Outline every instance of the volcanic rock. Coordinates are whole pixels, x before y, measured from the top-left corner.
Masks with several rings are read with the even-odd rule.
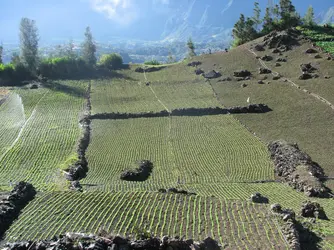
[[[217,78],[221,76],[221,73],[214,71],[216,70],[212,70],[208,72],[203,75],[205,78],[210,79]]]

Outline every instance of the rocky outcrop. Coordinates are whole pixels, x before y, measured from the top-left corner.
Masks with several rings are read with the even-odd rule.
[[[302,204],[301,211],[301,216],[306,217],[313,217],[319,219],[328,219],[324,210],[323,207],[321,207],[319,203],[315,202],[307,201],[306,202]]]
[[[197,242],[192,239],[185,240],[178,238],[170,238],[164,235],[161,239],[156,237],[144,237],[138,240],[132,240],[128,238],[124,238],[119,236],[105,235],[98,236],[90,234],[91,235],[80,233],[67,233],[64,235],[56,236],[51,240],[36,242],[28,242],[6,243],[4,250],[35,250],[56,249],[75,250],[79,249],[86,250],[100,249],[121,250],[178,250],[221,250],[220,246],[216,241],[209,237],[200,242]]]
[[[0,239],[4,233],[9,227],[13,221],[17,218],[20,212],[28,203],[30,201],[35,197],[36,193],[35,189],[31,184],[24,182],[19,182],[9,194],[6,198],[0,201]]]
[[[312,48],[308,48],[305,52],[307,54],[314,54],[319,52],[317,50]]]
[[[283,178],[288,184],[299,191],[303,192],[310,197],[314,196],[319,197],[329,197],[329,190],[323,184],[321,180],[324,176],[324,172],[320,166],[317,163],[313,162],[310,156],[300,150],[297,144],[290,144],[284,141],[280,140],[271,142],[268,146],[271,156],[275,166],[275,172],[278,176]]]
[[[261,51],[265,51],[264,45],[262,44],[257,44],[257,46],[256,44],[254,48],[255,50],[260,52]]]
[[[298,78],[301,80],[305,80],[314,78],[318,78],[319,77],[318,74],[314,74],[314,72],[318,69],[314,67],[313,67],[311,63],[304,63],[306,64],[301,64],[300,66],[302,73],[302,75]]]
[[[288,30],[278,31],[274,31],[264,37],[264,46],[268,46],[269,48],[270,49],[282,47],[286,48],[286,50],[290,49],[292,45],[297,45],[298,43],[298,37],[300,33],[298,30],[294,29],[286,29]]]
[[[153,169],[153,164],[151,161],[147,160],[141,160],[139,163],[139,167],[133,170],[126,170],[122,173],[120,177],[122,180],[131,181],[143,181],[147,180],[151,173]]]

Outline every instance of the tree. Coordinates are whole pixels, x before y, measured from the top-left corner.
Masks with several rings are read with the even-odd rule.
[[[16,66],[20,64],[21,64],[20,57],[18,53],[17,52],[13,52],[11,56],[11,62],[9,62],[15,66]]]
[[[95,55],[96,51],[96,46],[93,41],[93,37],[91,32],[90,27],[87,27],[85,33],[85,40],[83,44],[82,45],[82,56],[87,65],[91,66],[95,66],[97,60]]]
[[[245,19],[245,15],[241,14],[239,19],[235,25],[234,26],[232,33],[235,40],[233,45],[236,46],[237,46],[257,38],[257,32],[254,27],[255,22],[254,22],[253,18],[249,18]]]
[[[191,38],[190,37],[187,43],[188,51],[188,56],[191,57],[196,56],[194,43],[193,42]]]
[[[280,7],[281,25],[281,29],[284,29],[297,26],[300,24],[300,18],[298,14],[297,15],[295,7],[292,3],[291,0],[280,0]]]
[[[173,57],[175,56],[173,56],[171,51],[169,51],[167,59],[167,63],[170,64],[176,62],[175,58]]]
[[[20,59],[25,67],[34,75],[36,74],[36,70],[38,62],[38,41],[39,43],[38,30],[35,21],[27,18],[22,18],[20,24]]]
[[[72,59],[75,59],[77,56],[74,50],[74,44],[72,39],[70,39],[70,40],[66,46],[65,45],[65,50],[66,56]]]
[[[259,28],[259,26],[262,22],[260,15],[261,17],[261,9],[259,5],[259,2],[255,2],[254,5],[254,14],[253,19],[255,26],[255,30],[258,30]]]
[[[272,10],[272,13],[274,18],[274,22],[277,24],[279,20],[280,14],[280,9],[278,4],[276,4]]]
[[[117,69],[121,68],[123,64],[123,60],[121,56],[119,54],[113,53],[111,54],[106,54],[102,55],[99,61],[99,65],[100,65],[108,69]]]
[[[1,43],[0,48],[0,64],[3,64],[3,58],[2,60],[3,56],[3,47]]]
[[[272,17],[270,8],[268,6],[266,9],[265,15],[263,21],[263,27],[262,32],[263,34],[267,34],[271,32],[274,28],[275,27],[274,22]]]
[[[305,25],[311,27],[315,25],[314,18],[314,10],[312,6],[309,6],[309,7],[305,16],[303,20],[304,24]]]

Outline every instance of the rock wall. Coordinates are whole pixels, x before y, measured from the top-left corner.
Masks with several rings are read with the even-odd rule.
[[[0,239],[4,233],[9,227],[13,221],[17,218],[20,212],[28,203],[30,201],[35,197],[36,192],[34,188],[31,184],[24,182],[19,182],[10,193],[6,198],[0,201]]]

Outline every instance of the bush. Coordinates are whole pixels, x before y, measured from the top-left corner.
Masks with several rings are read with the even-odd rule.
[[[48,78],[55,79],[74,78],[80,75],[86,74],[89,69],[86,64],[81,58],[60,57],[57,57],[53,58],[49,58],[42,61],[37,72],[41,75]]]
[[[155,60],[152,60],[144,62],[145,65],[160,65],[160,62],[154,59]]]
[[[28,70],[24,65],[20,63],[16,65],[12,64],[0,64],[0,85],[21,85],[21,82],[25,80],[29,80],[31,79],[31,75]]]
[[[105,54],[100,57],[99,64],[100,66],[111,70],[112,69],[117,69],[121,68],[123,64],[123,60],[121,56],[119,54],[115,53],[110,53],[112,54]]]

